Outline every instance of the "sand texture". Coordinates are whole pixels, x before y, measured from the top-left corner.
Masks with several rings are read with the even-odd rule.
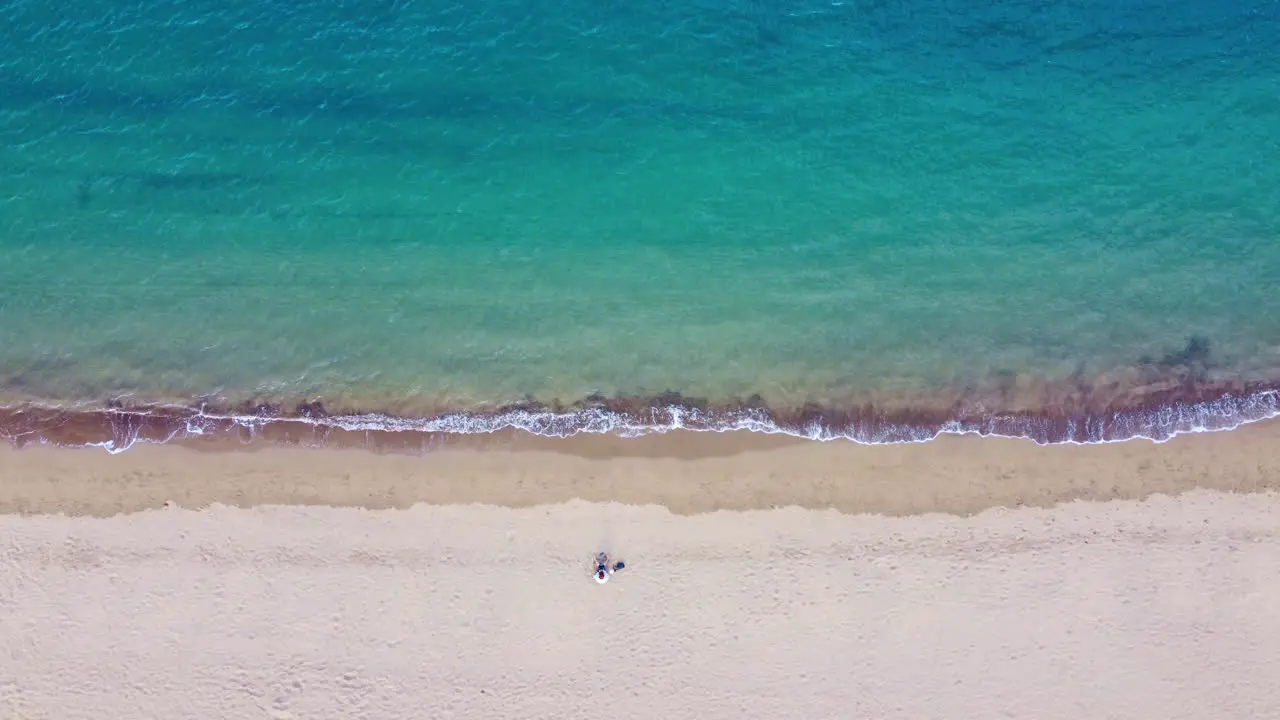
[[[97,449],[0,448],[0,718],[592,718],[1109,718],[1280,718],[1280,422],[1153,443],[1045,447],[1014,440],[950,436],[928,444],[873,447],[748,435],[679,433],[641,439],[496,437],[443,446],[419,455],[255,444],[228,452],[225,443],[140,446],[115,457]],[[614,551],[629,566],[605,587],[591,581],[588,564],[597,549]]]
[[[795,508],[678,516],[662,508],[574,502],[547,507],[431,506],[379,511],[345,508],[172,509],[109,518],[0,515],[0,647],[0,716],[8,718],[701,718],[1142,718],[1280,718],[1280,495],[1231,495],[1200,490],[1172,498],[988,511],[969,518],[940,515],[888,519]],[[607,546],[630,563],[605,587],[587,577],[590,553]]]

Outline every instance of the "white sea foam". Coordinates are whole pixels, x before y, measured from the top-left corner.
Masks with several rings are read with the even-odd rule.
[[[794,425],[779,422],[770,411],[762,409],[704,409],[673,404],[651,407],[641,416],[605,407],[591,407],[566,411],[514,409],[493,413],[456,412],[421,418],[401,417],[380,413],[335,414],[322,416],[272,417],[170,407],[166,410],[189,413],[161,440],[140,436],[140,421],[156,409],[115,409],[114,438],[89,445],[119,454],[139,442],[165,442],[180,437],[207,435],[228,426],[246,429],[252,438],[270,425],[281,424],[355,432],[477,435],[513,430],[545,437],[564,438],[587,434],[633,437],[677,431],[710,432],[749,432],[784,435],[818,441],[850,441],[863,444],[892,444],[926,442],[943,435],[973,435],[1027,439],[1042,444],[1096,444],[1140,440],[1163,442],[1183,434],[1232,430],[1245,424],[1280,417],[1280,391],[1266,390],[1246,395],[1229,394],[1209,402],[1179,403],[1152,410],[1127,410],[1099,416],[1059,419],[1010,415],[954,420],[931,426],[865,420],[843,425],[816,420]]]

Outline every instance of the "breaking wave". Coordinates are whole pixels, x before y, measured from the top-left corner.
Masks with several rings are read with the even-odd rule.
[[[96,408],[63,408],[29,403],[0,409],[0,435],[19,445],[35,443],[74,447],[100,447],[117,454],[139,443],[159,443],[210,436],[317,446],[362,444],[380,447],[418,448],[432,438],[517,432],[559,439],[588,433],[630,437],[677,431],[714,432],[746,431],[824,441],[844,440],[867,444],[925,442],[946,434],[1022,438],[1041,444],[1116,442],[1137,439],[1163,442],[1180,434],[1229,430],[1247,423],[1280,417],[1280,384],[1213,382],[1182,382],[1123,394],[1081,391],[1035,409],[1001,408],[995,398],[962,398],[945,407],[887,408],[864,403],[845,407],[810,404],[792,408],[769,408],[756,398],[716,405],[670,393],[649,397],[588,398],[572,404],[523,403],[485,410],[445,411],[421,417],[405,417],[374,411],[329,412],[320,401],[299,402],[289,407],[276,403],[245,403],[233,408],[207,403],[184,405],[127,405],[117,400]]]

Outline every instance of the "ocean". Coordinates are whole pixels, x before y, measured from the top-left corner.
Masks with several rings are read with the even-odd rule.
[[[1280,414],[1280,4],[1270,0],[987,2],[956,0],[431,1],[408,0],[0,2],[0,434],[15,440],[124,445],[281,422],[360,431],[474,433],[513,427],[542,434],[741,429],[873,442],[923,440],[945,431],[1019,435],[1043,442],[1116,440],[1226,427]]]

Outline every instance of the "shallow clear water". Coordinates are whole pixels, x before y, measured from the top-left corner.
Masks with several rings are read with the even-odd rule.
[[[448,3],[381,0],[223,3],[162,0],[49,4],[0,1],[0,394],[42,400],[181,399],[204,394],[347,398],[366,407],[405,407],[419,398],[456,405],[671,390],[714,399],[759,394],[772,404],[960,386],[1002,373],[1050,379],[1109,370],[1180,350],[1190,335],[1208,337],[1219,376],[1268,377],[1280,364],[1280,12],[1275,2],[1058,3],[773,1]]]

